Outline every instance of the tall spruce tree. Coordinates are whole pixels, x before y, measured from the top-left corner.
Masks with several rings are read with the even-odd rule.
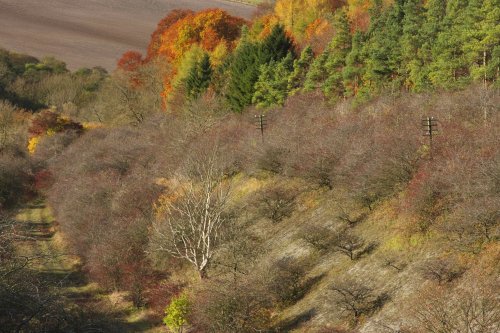
[[[438,36],[444,30],[444,18],[446,15],[446,1],[440,0],[430,0],[426,3],[424,19],[421,31],[423,42],[417,58],[421,67],[420,71],[414,73],[418,75],[411,75],[414,86],[414,90],[419,91],[431,89],[432,84],[429,78],[430,66],[434,60],[432,52]]]
[[[363,39],[364,38],[362,32],[359,31],[354,34],[352,41],[352,46],[350,51],[346,58],[346,64],[344,68],[342,73],[343,79],[343,84],[345,88],[345,96],[352,96],[356,95],[358,91],[361,84],[361,79],[364,73],[364,68]]]
[[[306,81],[306,76],[312,63],[314,60],[314,54],[312,49],[309,45],[303,49],[299,58],[294,61],[293,66],[293,71],[290,76],[288,81],[288,85],[289,95],[293,95],[301,89],[304,85],[305,79]]]
[[[291,53],[288,53],[288,55],[280,61],[277,62],[273,60],[269,63],[261,66],[259,78],[255,85],[255,92],[252,101],[257,107],[262,108],[277,106],[282,106],[285,102],[289,94],[288,85],[289,79],[293,71],[293,57]]]
[[[211,64],[209,55],[205,53],[200,61],[197,61],[192,67],[186,79],[185,83],[186,93],[190,99],[195,99],[199,97],[202,93],[206,91],[210,84],[213,72]]]
[[[423,61],[420,53],[425,40],[422,29],[425,18],[423,4],[421,0],[406,0],[403,7],[404,15],[403,22],[403,34],[401,38],[401,50],[402,54],[401,59],[402,63],[400,67],[400,74],[405,80],[404,84],[407,90],[421,91],[425,89],[427,85],[425,78],[425,72],[423,69]]]
[[[326,81],[327,73],[325,67],[326,62],[328,57],[330,50],[328,45],[327,48],[318,56],[314,59],[310,66],[309,70],[306,75],[304,85],[304,91],[311,91],[321,87],[322,82]]]
[[[433,60],[429,67],[429,77],[433,85],[438,88],[453,89],[463,87],[470,79],[468,66],[463,53],[463,47],[465,32],[465,17],[467,13],[467,1],[461,0],[448,0],[447,5],[446,14],[443,20],[443,26],[437,37],[436,41],[432,49]]]
[[[500,43],[500,0],[470,0],[467,9],[467,17],[465,23],[465,38],[463,46],[464,56],[469,66],[469,71],[473,80],[480,80],[485,84],[494,80],[498,66],[499,59],[494,59],[494,49],[499,47]]]
[[[272,61],[278,61],[286,57],[289,52],[294,56],[293,50],[294,48],[292,40],[288,37],[282,25],[276,25],[268,36],[261,43],[257,43],[245,40],[242,43],[236,50],[229,68],[229,81],[226,93],[226,98],[231,109],[236,112],[241,112],[244,108],[252,103],[252,99],[255,92],[255,84],[259,77],[261,65],[267,64]]]
[[[382,12],[379,17],[372,17],[373,21],[369,31],[369,37],[364,49],[367,56],[366,63],[366,68],[363,79],[365,89],[372,93],[379,93],[384,89],[389,88],[393,91],[397,89],[403,81],[400,76],[401,54],[400,39],[402,35],[402,23],[404,16],[403,6],[405,0],[396,0],[390,7]]]
[[[326,96],[331,97],[331,98],[344,96],[345,92],[342,73],[346,63],[346,58],[351,50],[352,42],[350,31],[350,23],[348,18],[346,9],[338,9],[334,15],[333,26],[335,30],[335,35],[332,40],[328,57],[325,63],[325,68],[327,72],[327,77],[323,85],[322,89]]]
[[[260,45],[259,50],[259,60],[262,65],[268,63],[272,60],[277,61],[282,59],[287,56],[290,51],[295,59],[294,47],[293,42],[286,32],[283,25],[278,24],[274,26],[271,32],[263,41]]]
[[[480,24],[481,37],[479,43],[483,53],[482,69],[473,70],[473,76],[476,78],[482,77],[485,81],[485,83],[490,82],[496,83],[497,87],[500,85],[500,9],[500,0],[484,0],[482,11],[485,19]]]
[[[228,68],[229,82],[226,91],[226,99],[231,109],[236,112],[240,112],[247,106],[251,104],[254,92],[254,85],[258,78],[260,62],[258,56],[259,46],[255,43],[245,41],[235,52],[231,63]]]

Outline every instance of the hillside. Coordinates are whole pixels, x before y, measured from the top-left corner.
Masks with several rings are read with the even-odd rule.
[[[84,255],[94,277],[105,283],[111,276],[109,262],[117,253],[123,253],[115,268],[132,279],[138,271],[140,280],[149,274],[144,266],[128,272],[127,265],[137,265],[142,253],[131,250],[142,243],[154,264],[171,272],[169,283],[181,284],[192,301],[191,323],[196,324],[200,332],[243,332],[270,327],[279,332],[338,332],[342,328],[357,327],[356,332],[433,332],[421,329],[427,320],[438,326],[441,313],[460,328],[468,319],[486,328],[475,332],[495,332],[498,327],[498,279],[500,254],[498,244],[498,147],[499,95],[478,88],[454,94],[438,94],[381,99],[356,110],[341,104],[336,107],[325,107],[312,96],[292,99],[284,108],[269,113],[264,145],[251,120],[253,113],[217,118],[205,124],[191,115],[202,111],[202,106],[195,106],[191,114],[181,117],[159,117],[138,127],[93,132],[86,135],[51,163],[55,181],[49,196],[64,231]],[[194,179],[204,182],[206,168],[214,168],[212,177],[228,177],[229,199],[225,208],[232,217],[221,231],[225,238],[207,270],[208,279],[197,281],[194,266],[186,261],[164,261],[169,240],[165,227],[170,209],[178,209],[188,202],[169,201],[180,191],[185,191],[182,182]],[[432,160],[419,121],[428,113],[440,120]],[[470,311],[485,311],[486,318],[480,319],[461,312],[462,303],[471,307]],[[159,196],[153,210],[146,212],[150,198]],[[146,232],[147,219],[143,214],[152,214],[152,227]],[[489,109],[486,124],[483,118],[483,107]],[[100,230],[97,238],[88,234],[92,230]],[[425,100],[426,111],[420,107]]]
[[[320,333],[492,333],[500,332],[500,6],[499,0],[369,0],[278,0],[258,5],[250,21],[218,8],[198,10],[176,9],[165,14],[151,32],[147,48],[126,50],[110,73],[98,67],[69,70],[66,63],[53,57],[38,58],[0,48],[0,331],[25,332]]]
[[[103,0],[99,1],[57,0],[44,1],[30,0],[26,1],[8,0],[0,0],[0,47],[14,51],[39,57],[46,56],[54,56],[66,62],[71,69],[100,66],[110,71],[114,69],[117,60],[124,52],[130,49],[141,51],[145,50],[150,35],[159,20],[173,9],[180,8],[196,10],[207,8],[221,8],[235,15],[248,18],[256,8],[241,3],[216,0],[138,0]]]

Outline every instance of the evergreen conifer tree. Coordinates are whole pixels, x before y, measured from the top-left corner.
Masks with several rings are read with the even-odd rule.
[[[349,53],[346,58],[346,64],[343,70],[342,74],[343,78],[343,84],[345,88],[345,96],[354,96],[358,91],[361,84],[361,79],[363,75],[364,71],[363,41],[363,34],[359,31],[354,34],[352,41],[352,47]]]
[[[465,23],[465,38],[463,46],[464,56],[469,66],[469,71],[473,79],[480,80],[484,83],[494,80],[498,66],[499,59],[493,59],[494,49],[499,47],[500,43],[500,0],[470,0],[467,9],[467,17]]]
[[[236,50],[229,68],[229,72],[230,80],[227,88],[226,97],[229,105],[233,111],[240,112],[247,106],[251,104],[253,96],[255,92],[255,84],[259,77],[260,71],[260,67],[273,61],[277,62],[287,56],[291,52],[293,60],[293,42],[286,34],[282,25],[276,25],[271,32],[269,36],[266,37],[262,43],[257,43],[245,40],[240,44]]]
[[[404,16],[403,6],[405,0],[396,0],[388,9],[382,12],[379,17],[373,17],[373,22],[368,35],[369,37],[364,49],[367,56],[366,63],[366,68],[363,79],[365,87],[370,92],[379,93],[382,89],[390,87],[393,92],[402,82],[400,75],[399,77],[401,62],[401,54],[400,39],[402,35],[402,23]]]
[[[206,91],[210,83],[212,76],[213,72],[211,64],[209,55],[205,53],[200,61],[197,61],[192,67],[186,79],[185,86],[187,95],[191,99],[195,99],[199,97],[202,93]]]
[[[467,15],[467,1],[461,0],[448,0],[447,5],[446,14],[443,20],[443,27],[437,37],[436,42],[433,46],[432,50],[433,60],[429,67],[429,76],[430,80],[435,87],[441,88],[452,89],[461,87],[469,81],[468,68],[463,52],[463,46],[465,33],[464,16]]]
[[[293,42],[286,32],[282,25],[279,24],[274,26],[271,32],[264,40],[261,44],[259,50],[259,60],[261,64],[267,64],[272,60],[277,61],[282,59],[287,56],[288,52],[293,52]]]
[[[401,45],[402,55],[401,57],[402,63],[400,67],[400,74],[405,80],[405,88],[417,91],[424,90],[426,86],[425,73],[423,66],[423,61],[420,53],[425,40],[422,31],[424,20],[424,8],[421,0],[406,0],[403,7],[404,12],[403,25],[403,34],[401,40]]]
[[[329,50],[329,45],[320,55],[315,58],[311,64],[309,69],[306,75],[304,85],[304,91],[311,91],[321,87],[321,83],[325,81],[327,77],[327,74],[325,66],[326,62],[328,58]]]
[[[417,58],[418,62],[412,66],[421,66],[420,70],[417,74],[417,69],[410,73],[410,79],[414,85],[413,89],[419,91],[431,89],[432,84],[429,78],[430,65],[433,61],[433,55],[432,51],[436,42],[438,36],[444,28],[444,18],[446,15],[446,2],[441,0],[429,0],[426,5],[425,9],[424,20],[421,31],[422,39],[422,45]]]
[[[280,106],[284,104],[289,93],[288,86],[289,79],[293,70],[293,57],[291,53],[288,53],[288,55],[280,61],[277,62],[273,60],[269,63],[261,66],[259,78],[255,85],[255,92],[252,101],[258,107],[262,108],[274,106]]]
[[[346,63],[346,58],[351,50],[351,46],[352,40],[350,32],[350,25],[346,10],[344,9],[338,9],[335,14],[333,24],[336,33],[331,42],[329,55],[325,63],[325,68],[327,73],[327,77],[323,85],[322,89],[325,94],[330,97],[336,97],[343,96],[345,92],[342,73]]]
[[[300,57],[294,61],[293,66],[293,71],[289,78],[288,82],[288,86],[289,94],[292,95],[294,94],[302,88],[306,79],[306,76],[312,63],[314,59],[314,54],[312,48],[308,45],[301,53]]]
[[[247,42],[243,42],[235,52],[231,63],[228,69],[229,81],[226,93],[226,98],[231,109],[236,112],[241,112],[243,108],[251,104],[252,99],[254,92],[254,86],[259,74],[258,47],[257,43]]]

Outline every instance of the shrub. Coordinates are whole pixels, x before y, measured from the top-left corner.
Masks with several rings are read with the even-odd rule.
[[[293,188],[283,186],[279,184],[274,184],[262,190],[258,195],[257,200],[261,214],[271,220],[272,222],[277,223],[288,217],[290,217],[295,209],[296,204],[297,190]]]
[[[365,284],[356,280],[344,279],[337,282],[330,286],[330,289],[334,291],[338,296],[335,301],[335,302],[346,315],[352,318],[355,324],[356,324],[363,315],[368,315],[379,309],[389,300],[389,296],[385,293],[377,294],[372,287],[368,286]]]
[[[333,241],[335,237],[335,233],[330,229],[326,227],[314,225],[312,226],[307,225],[302,231],[301,234],[301,238],[315,249],[319,251],[326,251],[330,249],[333,245]]]
[[[460,277],[464,273],[465,269],[454,259],[450,257],[444,258],[439,258],[428,260],[421,266],[420,271],[424,278],[435,281],[439,284],[452,282],[454,280]]]
[[[268,279],[267,286],[270,293],[275,296],[277,303],[284,307],[290,306],[303,297],[307,290],[304,278],[307,271],[307,264],[304,262],[290,257],[286,257],[273,263]]]
[[[358,259],[361,254],[366,251],[365,240],[360,237],[356,235],[351,231],[347,229],[344,229],[337,232],[332,238],[332,247],[337,251],[347,256],[352,260]]]
[[[164,324],[173,332],[182,333],[185,326],[187,326],[188,322],[187,318],[189,313],[190,303],[186,294],[182,294],[177,297],[172,299],[172,300],[165,310],[166,315],[163,319]]]
[[[270,147],[266,147],[263,152],[261,156],[258,157],[258,162],[257,162],[259,169],[271,172],[275,174],[281,174],[284,169],[284,162],[286,158],[287,154],[287,150],[283,148]]]
[[[499,311],[500,305],[495,288],[498,288],[498,284],[486,287],[482,285],[484,281],[475,281],[470,285],[448,291],[440,287],[435,287],[425,290],[420,293],[417,303],[412,308],[412,314],[410,317],[418,328],[418,333],[451,332],[465,332],[484,333],[497,332],[500,328],[500,315]]]
[[[191,319],[195,328],[200,332],[219,333],[242,332],[240,333],[263,332],[267,332],[271,326],[273,309],[272,304],[272,297],[266,288],[264,288],[265,282],[261,277],[256,277],[246,276],[241,279],[225,281],[211,281],[196,293],[195,305],[193,309],[193,314]]]

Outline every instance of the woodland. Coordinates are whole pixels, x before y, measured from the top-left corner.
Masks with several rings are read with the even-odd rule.
[[[492,333],[500,332],[500,0],[278,0],[259,2],[251,21],[235,17],[220,9],[170,11],[157,25],[144,55],[134,49],[124,53],[111,73],[100,67],[69,71],[63,61],[49,57],[39,59],[0,48],[0,332],[121,332],[230,333],[263,332],[348,333]]]

